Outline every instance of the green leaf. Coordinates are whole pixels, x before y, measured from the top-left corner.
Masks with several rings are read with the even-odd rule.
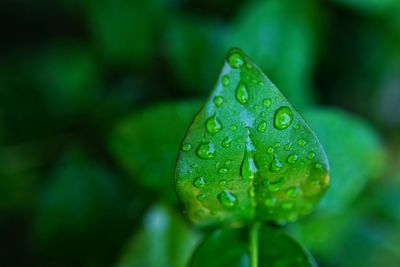
[[[400,10],[400,2],[397,0],[365,0],[361,1],[355,0],[332,0],[334,1],[359,11],[369,14],[385,14],[389,13],[394,14]]]
[[[132,218],[140,213],[136,209],[129,215],[129,209],[139,205],[128,199],[125,191],[114,175],[108,169],[92,160],[80,150],[73,150],[68,152],[66,156],[59,163],[51,174],[47,183],[37,200],[37,209],[35,213],[34,228],[35,240],[44,257],[57,260],[60,256],[73,262],[79,258],[87,260],[92,257],[105,260],[111,256],[119,246],[124,237],[125,232],[132,223]]]
[[[264,220],[282,223],[295,220],[309,213],[327,189],[329,180],[328,171],[328,162],[324,151],[313,132],[301,117],[279,91],[254,63],[238,48],[233,48],[229,52],[217,84],[205,106],[195,118],[183,141],[176,168],[176,188],[178,196],[184,205],[188,215],[192,221],[203,225],[219,223],[234,224],[242,224],[257,220]]]
[[[122,168],[128,172],[132,177],[136,178],[136,182],[150,190],[158,192],[170,199],[176,199],[173,185],[174,169],[174,165],[181,141],[184,136],[185,132],[193,117],[200,108],[200,102],[193,99],[193,101],[161,103],[135,113],[122,120],[116,127],[110,139],[110,148],[117,159]]]
[[[304,112],[304,116],[307,120],[318,136],[320,141],[324,147],[330,160],[331,174],[331,188],[321,202],[320,208],[327,212],[332,212],[339,211],[346,207],[350,202],[356,198],[371,178],[379,176],[383,170],[385,155],[382,142],[378,134],[367,122],[356,116],[341,110],[333,108],[310,108]]]
[[[224,34],[224,30],[221,24],[211,20],[208,21],[203,18],[197,18],[190,14],[190,17],[179,17],[173,21],[165,33],[166,45],[165,47],[168,54],[169,61],[177,82],[181,83],[181,88],[186,91],[207,92],[215,80],[218,69],[218,58],[224,54],[225,50],[222,46]],[[213,54],[208,52],[213,50]]]
[[[170,1],[166,0],[131,1],[119,0],[108,0],[94,1],[86,1],[87,9],[87,14],[89,25],[89,29],[98,48],[101,55],[105,57],[110,62],[114,64],[132,64],[138,66],[145,66],[149,64],[154,55],[158,41],[159,32],[165,23],[167,12],[166,12]]]
[[[143,228],[133,235],[128,244],[123,255],[116,266],[119,267],[183,267],[187,266],[188,261],[193,250],[198,241],[199,237],[197,233],[191,230],[189,226],[185,223],[179,215],[175,213],[169,208],[163,205],[156,205],[150,209],[144,219]]]
[[[195,252],[190,267],[202,267],[206,266],[213,267],[221,267],[225,266],[238,267],[247,267],[254,266],[265,267],[269,266],[290,267],[312,267],[317,266],[311,254],[307,251],[297,242],[284,232],[278,229],[264,226],[255,233],[257,240],[256,244],[257,248],[251,246],[251,236],[245,231],[248,229],[220,229],[215,231],[205,239]],[[258,265],[250,265],[251,249],[258,249]]]
[[[268,0],[270,1],[251,1],[245,7],[234,22],[232,32],[227,39],[229,46],[235,46],[242,47],[258,64],[263,71],[269,74],[271,78],[278,86],[289,100],[296,105],[306,105],[313,102],[314,97],[311,88],[312,72],[314,68],[317,48],[317,30],[322,20],[315,17],[319,10],[314,10],[319,6],[312,1]]]

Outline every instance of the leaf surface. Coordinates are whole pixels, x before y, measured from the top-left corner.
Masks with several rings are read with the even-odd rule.
[[[229,52],[217,84],[209,99],[190,127],[182,144],[176,168],[176,188],[178,196],[192,221],[203,225],[221,223],[240,225],[256,220],[274,221],[280,223],[291,221],[309,213],[327,189],[329,180],[327,159],[323,149],[313,132],[297,112],[261,70],[238,48],[233,48]]]
[[[132,236],[124,253],[116,267],[121,267],[174,267],[186,267],[191,253],[198,240],[198,234],[190,229],[188,225],[175,213],[169,208],[163,205],[155,205],[149,210],[144,219],[143,226],[139,231]]]

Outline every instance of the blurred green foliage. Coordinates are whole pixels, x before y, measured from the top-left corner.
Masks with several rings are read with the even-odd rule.
[[[396,267],[400,265],[400,220],[399,215],[400,175],[400,0],[306,0],[296,1],[282,0],[252,1],[236,0],[168,0],[36,1],[0,1],[1,42],[0,52],[0,266],[101,266],[139,264],[161,264],[179,266],[187,261],[196,240],[196,230],[185,222],[173,192],[173,170],[180,142],[190,121],[201,105],[201,98],[209,94],[214,85],[228,47],[239,46],[256,62],[309,122],[327,151],[332,166],[331,189],[315,213],[289,228],[299,241],[308,247],[320,266],[381,266]],[[159,236],[163,242],[155,246]],[[171,252],[171,244],[179,244]]]

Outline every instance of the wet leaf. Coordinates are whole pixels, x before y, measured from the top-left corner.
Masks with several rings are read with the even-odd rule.
[[[174,165],[181,141],[193,117],[200,108],[200,101],[193,100],[184,102],[169,102],[156,105],[135,113],[122,120],[116,127],[110,141],[110,148],[123,169],[127,171],[136,182],[152,191],[156,191],[171,200],[176,200],[173,186],[174,172]]]
[[[232,224],[242,224],[256,220],[264,220],[282,223],[294,220],[309,213],[327,189],[329,180],[327,159],[323,149],[313,132],[302,118],[262,71],[239,49],[233,48],[229,52],[217,84],[201,112],[196,116],[183,141],[176,168],[176,188],[178,196],[192,221],[203,225],[219,223]]]
[[[220,229],[215,231],[209,236],[204,241],[195,252],[190,267],[201,267],[205,266],[214,267],[221,267],[225,266],[238,267],[250,267],[249,252],[250,243],[248,234],[245,229]],[[269,227],[263,227],[257,232],[258,238],[258,266],[263,267],[271,266],[288,267],[313,267],[317,266],[311,254],[307,251],[297,242],[284,232],[278,229]]]
[[[156,205],[150,209],[144,219],[143,226],[138,232],[133,235],[122,257],[116,267],[161,267],[186,267],[194,247],[197,243],[199,237],[198,233],[194,232],[180,217],[169,208],[163,205]]]

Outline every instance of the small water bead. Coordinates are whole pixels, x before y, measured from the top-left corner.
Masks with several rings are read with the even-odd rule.
[[[201,142],[197,149],[196,154],[202,159],[211,159],[215,158],[215,148],[213,143],[203,142],[202,144]]]
[[[226,174],[228,171],[228,169],[223,167],[224,168],[220,168],[218,171],[218,173],[222,174]]]
[[[270,108],[271,104],[271,99],[267,98],[263,100],[263,106],[266,108]]]
[[[320,169],[322,169],[322,165],[320,163],[316,163],[315,166],[315,168]]]
[[[229,148],[231,144],[232,140],[233,139],[229,136],[227,136],[223,139],[222,143],[222,147],[227,148]]]
[[[294,130],[295,128],[296,130],[300,128],[299,124],[297,122],[294,126]]]
[[[247,69],[251,70],[253,67],[250,63],[247,63],[246,66]]]
[[[266,115],[266,112],[262,111],[264,112],[260,112],[259,116],[260,114],[260,117],[266,117],[267,113]]]
[[[182,145],[182,150],[186,152],[187,152],[191,150],[192,146],[190,143],[186,143]]]
[[[285,179],[284,177],[280,177],[277,181],[272,182],[267,179],[264,179],[263,182],[263,186],[271,192],[276,192],[280,190],[283,185],[285,181]]]
[[[218,195],[218,198],[220,202],[224,207],[229,208],[236,206],[236,205],[238,201],[237,196],[232,193],[228,191],[224,191]]]
[[[264,82],[260,81],[256,84],[259,86],[264,86]]]
[[[215,107],[220,107],[223,103],[224,102],[224,98],[221,96],[215,96],[213,100],[215,105],[217,106]]]
[[[292,148],[292,147],[291,143],[289,143],[285,145],[285,150],[288,151]]]
[[[270,164],[270,171],[272,172],[276,172],[280,170],[283,166],[283,164],[275,154]]]
[[[290,198],[295,198],[299,195],[300,191],[301,190],[297,187],[290,187],[286,192],[287,196],[292,197]]]
[[[254,109],[258,109],[260,107],[258,105],[254,105],[253,107]]]
[[[274,148],[270,146],[269,148],[268,146],[267,153],[269,154],[273,154],[274,152]]]
[[[244,60],[241,54],[237,53],[234,53],[229,56],[228,61],[229,65],[233,68],[241,68],[244,64]]]
[[[207,130],[210,134],[215,134],[222,130],[222,124],[217,118],[215,113],[213,116],[209,118],[206,122],[206,126]]]
[[[231,160],[226,160],[225,163],[228,167],[231,163]]]
[[[267,125],[266,121],[262,121],[258,126],[257,129],[259,132],[264,133],[267,127]]]
[[[289,210],[293,208],[294,207],[294,203],[291,201],[285,201],[284,203],[283,201],[280,205],[281,208],[287,210]]]
[[[226,87],[227,86],[229,85],[230,81],[229,76],[225,74],[226,75],[223,75],[221,79],[222,85]]]
[[[313,152],[309,152],[307,156],[307,158],[311,160],[315,158],[316,154]]]
[[[198,177],[194,179],[196,180],[193,181],[193,185],[197,188],[204,188],[206,184],[205,178],[201,176]]]
[[[247,103],[249,99],[249,94],[247,90],[246,86],[243,82],[239,82],[239,83],[236,89],[235,96],[238,102],[243,105]]]
[[[253,157],[253,153],[252,152],[247,150],[247,148],[246,148],[244,156],[240,170],[241,172],[241,176],[245,179],[250,180],[254,179],[257,172],[257,168]]]
[[[231,125],[230,129],[234,131],[237,130],[237,126],[233,124],[234,125]]]
[[[306,141],[303,139],[299,139],[297,142],[298,145],[302,147],[304,147],[306,145]]]
[[[282,106],[276,110],[274,118],[274,125],[276,129],[281,130],[287,129],[291,124],[293,120],[293,115],[292,110],[288,107],[286,106]]]
[[[279,148],[281,145],[281,143],[280,142],[276,142],[275,145],[275,147]]]
[[[219,182],[220,185],[222,186],[226,186],[227,185],[227,181],[225,179],[221,179]]]
[[[201,201],[205,200],[206,196],[205,194],[199,194],[197,197],[198,200]]]
[[[297,159],[298,161],[298,156],[295,154],[293,154],[289,156],[287,160],[287,161],[289,164],[293,164],[296,163]]]
[[[273,197],[266,197],[264,201],[264,205],[268,207],[275,207],[277,203],[277,199]]]

